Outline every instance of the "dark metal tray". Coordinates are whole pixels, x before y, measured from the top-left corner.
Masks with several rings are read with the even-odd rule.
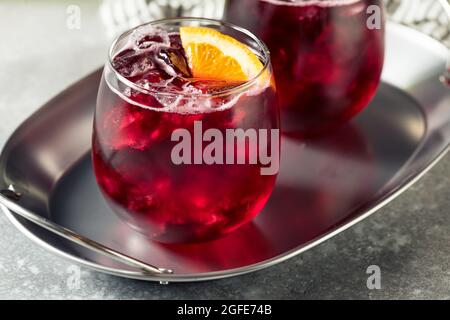
[[[55,253],[97,270],[126,277],[160,281],[192,281],[228,277],[261,269],[285,260],[314,246],[362,220],[393,199],[418,179],[440,159],[450,147],[450,90],[438,80],[445,68],[447,49],[436,41],[414,30],[395,24],[388,24],[387,59],[382,83],[374,100],[369,107],[349,124],[330,136],[306,142],[284,137],[282,143],[282,160],[280,173],[275,190],[263,212],[252,222],[226,237],[215,241],[192,245],[165,245],[152,242],[132,230],[112,213],[103,200],[94,179],[89,157],[92,119],[101,71],[97,71],[68,88],[32,115],[11,137],[0,156],[0,189],[12,188],[21,193],[20,206],[34,212],[76,232],[129,255],[156,266],[173,269],[173,274],[149,275],[81,247],[23,219],[0,204],[2,209],[16,227],[34,241]]]

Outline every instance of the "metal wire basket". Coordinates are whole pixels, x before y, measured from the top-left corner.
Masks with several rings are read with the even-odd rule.
[[[101,5],[100,12],[103,21],[107,29],[108,36],[112,37],[130,28],[145,22],[165,18],[188,16],[193,16],[219,19],[222,18],[226,0],[129,0],[125,1],[121,0],[104,0]],[[391,21],[397,22],[419,30],[424,33],[442,42],[450,48],[450,6],[448,0],[384,0],[386,5],[388,16]]]
[[[226,0],[125,0],[104,0],[100,6],[100,14],[103,22],[106,28],[108,37],[112,38],[123,32],[140,24],[151,21],[165,18],[186,17],[199,17],[217,19],[221,19],[224,11]]]
[[[448,0],[385,0],[387,12],[390,20],[399,23],[403,24],[418,30],[432,37],[450,47],[450,5]]]

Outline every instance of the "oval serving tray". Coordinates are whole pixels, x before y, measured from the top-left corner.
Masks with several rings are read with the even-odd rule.
[[[387,54],[383,80],[374,100],[368,108],[345,127],[327,137],[310,141],[301,141],[283,137],[281,169],[276,187],[266,207],[256,219],[225,238],[201,244],[183,245],[164,245],[149,241],[122,222],[112,213],[103,200],[94,179],[89,157],[92,118],[101,71],[97,71],[68,88],[41,108],[15,131],[0,156],[0,190],[13,187],[22,194],[20,206],[114,249],[155,266],[173,269],[173,274],[149,275],[81,247],[23,219],[0,205],[13,224],[33,241],[59,255],[96,270],[124,277],[160,281],[198,281],[233,276],[258,270],[273,265],[311,248],[362,220],[393,199],[415,182],[448,151],[450,140],[450,90],[440,82],[439,77],[443,73],[448,52],[444,46],[421,33],[400,25],[389,23],[387,30]]]

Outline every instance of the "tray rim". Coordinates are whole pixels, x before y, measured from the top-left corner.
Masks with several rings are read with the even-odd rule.
[[[388,204],[408,189],[418,181],[436,165],[450,150],[450,142],[422,170],[415,175],[407,177],[396,189],[382,197],[376,205],[366,210],[364,210],[356,217],[333,230],[324,233],[319,237],[290,250],[269,259],[253,264],[225,270],[192,274],[176,274],[146,275],[141,272],[105,266],[66,252],[53,246],[37,236],[23,225],[17,217],[17,215],[8,209],[2,204],[0,198],[0,208],[5,214],[10,222],[22,233],[29,239],[42,247],[51,253],[54,253],[69,261],[82,265],[94,270],[116,276],[134,279],[150,281],[158,281],[163,284],[171,282],[184,282],[205,281],[232,277],[264,269],[285,261],[314,247],[324,242],[362,221]],[[441,47],[441,50],[448,50],[443,44],[432,38],[412,28],[397,23],[389,22],[390,27],[405,29],[419,36],[427,38],[430,43],[434,43],[435,48]],[[4,146],[8,145],[9,141],[16,133],[21,126],[21,124],[10,136]],[[22,124],[26,123],[31,116],[42,109],[38,108],[35,112],[26,119]],[[80,79],[81,80],[99,71],[95,71]],[[413,36],[409,32],[408,36]],[[404,89],[398,88],[404,92]]]
[[[331,231],[325,233],[319,238],[306,243],[300,246],[270,259],[246,266],[220,271],[192,274],[151,275],[151,276],[129,270],[120,269],[104,266],[98,264],[81,258],[54,247],[37,236],[28,229],[17,219],[15,214],[0,203],[0,208],[8,218],[11,223],[29,239],[50,252],[55,253],[68,260],[88,267],[92,269],[112,275],[134,279],[150,281],[160,281],[161,283],[176,282],[183,282],[204,281],[220,279],[241,275],[264,269],[285,261],[314,247],[328,240],[358,223],[364,220],[388,204],[407,190],[433,168],[450,150],[449,144],[425,169],[415,176],[411,177],[406,183],[388,196],[378,204],[347,223]]]

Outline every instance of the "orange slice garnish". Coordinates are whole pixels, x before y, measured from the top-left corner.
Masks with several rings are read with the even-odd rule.
[[[226,81],[235,82],[243,82],[251,80],[259,74],[263,68],[263,65],[258,57],[249,47],[230,36],[224,34],[214,29],[203,27],[180,27],[180,35],[183,47],[186,53],[191,70],[194,78]]]

